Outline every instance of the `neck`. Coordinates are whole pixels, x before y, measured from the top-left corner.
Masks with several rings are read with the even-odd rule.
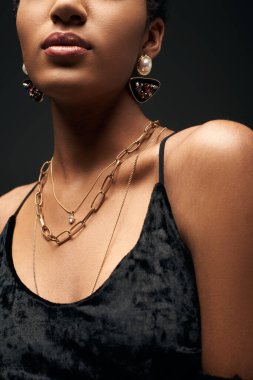
[[[52,100],[52,115],[54,131],[54,174],[58,181],[65,184],[83,182],[85,178],[90,177],[114,160],[118,153],[127,147],[142,134],[145,126],[149,124],[149,121],[140,109],[138,105],[128,96],[122,96],[119,100],[110,104],[105,104],[93,106],[84,106],[60,104]]]

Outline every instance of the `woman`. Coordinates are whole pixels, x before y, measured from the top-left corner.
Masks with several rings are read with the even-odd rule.
[[[252,225],[253,213],[252,190],[253,139],[251,130],[243,124],[225,120],[215,120],[185,129],[177,133],[147,119],[138,104],[150,99],[159,88],[159,82],[148,80],[152,61],[160,52],[164,31],[166,0],[20,0],[17,12],[17,28],[24,60],[23,70],[29,75],[23,84],[31,97],[40,102],[46,94],[51,100],[54,135],[53,158],[43,165],[37,182],[16,188],[1,197],[0,333],[0,366],[2,379],[186,379],[209,378],[253,379],[253,242]]]

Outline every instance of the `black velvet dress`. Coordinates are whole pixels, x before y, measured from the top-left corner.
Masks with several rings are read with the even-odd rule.
[[[92,294],[83,300],[69,304],[58,304],[47,301],[30,291],[21,281],[15,271],[12,259],[12,239],[17,213],[31,192],[25,198],[14,215],[9,218],[0,237],[0,379],[9,380],[65,380],[93,379],[144,380],[156,379],[173,380],[222,379],[205,375],[201,370],[201,322],[198,295],[192,258],[189,250],[180,237],[163,182],[163,160],[166,137],[160,145],[159,162],[159,181],[154,186],[148,209],[139,239],[133,249],[123,258],[103,285]]]

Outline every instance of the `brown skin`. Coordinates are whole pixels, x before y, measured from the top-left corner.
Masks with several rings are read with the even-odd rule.
[[[55,141],[54,153],[56,170],[65,174],[64,178],[58,178],[58,183],[67,185],[77,179],[77,174],[83,175],[83,171],[97,170],[131,142],[141,133],[148,120],[130,95],[127,84],[139,56],[144,52],[153,58],[159,53],[163,37],[164,27],[162,20],[158,19],[146,28],[147,13],[145,0],[137,1],[133,0],[121,1],[86,1],[84,5],[79,1],[55,1],[37,2],[21,0],[17,16],[17,28],[20,40],[24,60],[30,77],[34,83],[52,99],[52,112]],[[64,61],[46,56],[40,45],[48,35],[56,31],[71,31],[86,39],[92,46],[92,50],[84,56]],[[57,22],[53,22],[57,16]]]
[[[164,29],[163,23],[159,18],[146,28],[146,5],[144,0],[96,0],[50,0],[38,2],[30,0],[21,0],[17,20],[17,25],[23,54],[29,75],[35,84],[51,98],[54,134],[54,173],[58,197],[70,208],[76,205],[89,188],[100,170],[114,159],[115,155],[139,136],[148,121],[129,94],[127,83],[140,53],[148,53],[153,59],[160,51]],[[204,372],[227,377],[237,374],[246,379],[253,379],[253,236],[252,232],[253,218],[252,188],[253,144],[252,131],[244,125],[226,120],[213,120],[202,125],[184,129],[167,142],[165,152],[165,186],[181,236],[190,249],[194,261],[201,311],[202,347],[202,363]],[[39,287],[41,296],[53,302],[68,303],[87,297],[90,293],[110,237],[134,157],[121,167],[116,183],[111,189],[107,200],[84,232],[70,244],[55,248],[45,241],[37,230],[37,266]],[[129,195],[107,259],[96,288],[102,285],[119,262],[134,245],[138,239],[154,184],[157,180],[157,158],[159,142],[164,135],[141,156]],[[13,259],[16,270],[21,280],[33,291],[31,233],[34,221],[34,202],[31,196],[22,208],[18,216],[13,239]],[[64,64],[48,59],[40,48],[41,42],[51,33],[58,30],[72,31],[87,39],[94,46],[90,54],[73,62]],[[44,201],[47,223],[56,233],[66,228],[66,213],[57,206],[52,196],[50,177],[45,187]],[[28,185],[15,189],[0,199],[1,229],[32,185]],[[87,202],[76,216],[81,217],[90,206]]]

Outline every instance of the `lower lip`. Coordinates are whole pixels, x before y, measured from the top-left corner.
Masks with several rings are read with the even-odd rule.
[[[82,55],[88,52],[88,50],[82,47],[78,46],[51,46],[43,50],[47,55],[54,56],[77,56]]]

